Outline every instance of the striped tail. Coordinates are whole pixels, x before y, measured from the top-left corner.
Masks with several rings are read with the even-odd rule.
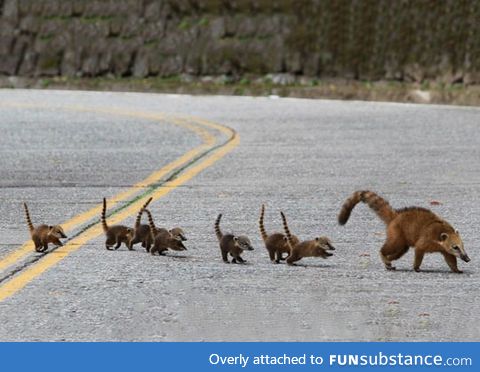
[[[268,235],[265,229],[264,222],[265,207],[263,203],[261,207],[261,212],[259,220],[259,225],[261,236],[264,242],[268,239]]]
[[[371,191],[356,191],[346,200],[341,209],[338,217],[338,221],[340,225],[345,225],[349,219],[349,218],[354,207],[360,202],[367,204],[377,215],[385,224],[389,224],[396,216],[396,212],[390,205],[387,201],[375,193]]]
[[[222,216],[222,214],[219,214],[215,222],[215,232],[218,240],[220,241],[222,239],[223,235],[223,234],[220,228],[220,223]]]
[[[23,204],[24,208],[27,225],[29,229],[30,232],[33,232],[34,228],[34,226],[31,220],[28,208],[26,203]]]
[[[141,223],[141,218],[143,213],[149,204],[152,200],[152,197],[150,197],[142,207],[139,211],[135,222],[135,229],[137,229],[140,227]]]
[[[291,250],[293,246],[292,236],[288,226],[286,218],[284,213],[282,212],[280,212],[281,214],[283,225],[286,237],[287,237],[287,241],[290,247]]]
[[[109,227],[108,226],[106,220],[106,211],[107,205],[106,198],[103,198],[103,206],[101,216],[101,221],[103,230],[105,233],[107,232]]]
[[[151,212],[147,209],[144,210],[148,217],[148,219],[150,230],[151,237],[153,241],[155,240],[156,228]]]

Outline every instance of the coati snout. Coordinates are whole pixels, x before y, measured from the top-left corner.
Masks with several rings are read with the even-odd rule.
[[[171,229],[170,231],[171,235],[170,244],[170,248],[173,250],[179,251],[183,251],[187,250],[186,246],[182,243],[187,239],[184,237],[180,236],[176,236],[171,233]]]
[[[250,250],[248,251],[254,250],[254,249],[248,237],[244,236],[235,236],[234,235],[233,240],[238,248],[245,250]]]
[[[49,235],[51,235],[59,239],[62,238],[67,238],[66,234],[64,232],[62,227],[58,225],[53,225],[55,226],[49,226]]]
[[[459,235],[458,231],[456,230],[452,233],[441,232],[439,242],[447,252],[461,259],[465,262],[469,262],[470,259],[465,250],[463,244],[463,242]]]

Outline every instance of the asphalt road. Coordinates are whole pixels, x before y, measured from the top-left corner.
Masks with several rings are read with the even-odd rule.
[[[150,207],[160,225],[183,227],[188,237],[188,251],[153,258],[138,245],[133,253],[124,247],[114,252],[105,250],[103,236],[94,237],[0,303],[0,341],[224,341],[324,341],[328,340],[411,341],[480,341],[480,250],[476,240],[480,221],[480,110],[473,108],[290,99],[234,97],[200,97],[148,94],[2,90],[0,94],[0,261],[29,240],[20,204],[27,200],[34,222],[61,223],[100,204],[102,196],[113,197],[202,143],[202,138],[187,128],[175,125],[173,117],[194,116],[232,127],[241,136],[238,147],[153,203]],[[417,205],[431,208],[459,229],[472,262],[459,264],[465,274],[452,274],[439,254],[425,257],[421,274],[412,271],[412,251],[396,263],[397,272],[386,272],[377,253],[384,238],[384,226],[367,207],[358,205],[346,227],[337,226],[336,216],[343,201],[356,189],[370,189],[389,199],[394,207]],[[328,235],[337,248],[332,259],[304,259],[299,267],[271,264],[259,235],[257,223],[261,203],[266,203],[266,226],[269,231],[281,230],[280,209],[286,212],[292,231],[303,238]],[[223,229],[249,235],[256,250],[244,253],[247,265],[223,265],[213,229],[214,218],[223,212]],[[50,255],[30,254],[1,271],[0,288],[33,265],[44,263]],[[120,110],[168,115],[165,120],[114,114]],[[94,219],[75,226],[72,235],[80,234]],[[220,145],[227,137],[211,130]],[[125,223],[132,224],[135,216],[129,216]],[[135,194],[148,190],[137,186]],[[126,206],[131,198],[118,203]],[[429,205],[434,199],[442,204]]]

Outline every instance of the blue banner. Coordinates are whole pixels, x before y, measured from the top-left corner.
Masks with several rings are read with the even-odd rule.
[[[438,370],[465,371],[480,371],[477,358],[480,350],[480,343],[1,343],[0,348],[4,371],[39,371],[60,372],[80,371],[84,372],[99,371],[133,372],[142,371],[262,371],[267,370],[290,371],[371,371],[396,370],[401,371]]]

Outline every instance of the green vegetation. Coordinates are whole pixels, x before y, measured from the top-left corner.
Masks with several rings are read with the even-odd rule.
[[[202,94],[265,96],[275,95],[285,97],[342,99],[428,103],[414,93],[419,90],[428,92],[431,97],[430,103],[436,103],[466,105],[480,105],[480,86],[467,86],[460,84],[429,83],[429,90],[421,84],[386,81],[375,82],[334,79],[314,79],[308,80],[301,84],[297,82],[288,86],[276,84],[264,77],[249,75],[235,79],[213,78],[206,81],[199,78],[192,77],[185,79],[178,75],[173,75],[165,78],[152,77],[146,78],[135,78],[131,77],[121,78],[72,78],[60,77],[33,79],[28,79],[28,84],[22,80],[22,87],[38,87],[47,89],[68,89],[151,92]],[[12,82],[6,78],[0,78],[0,88],[14,88]]]

